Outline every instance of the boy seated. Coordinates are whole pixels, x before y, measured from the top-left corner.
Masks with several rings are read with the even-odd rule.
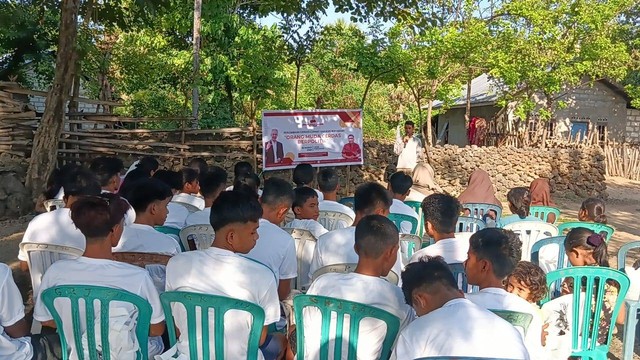
[[[23,300],[18,288],[13,279],[11,269],[5,263],[0,263],[0,358],[4,359],[21,360],[31,360],[34,352],[29,336],[29,329],[25,319]]]
[[[319,188],[323,195],[323,200],[319,201],[319,211],[330,211],[342,213],[348,215],[351,219],[355,219],[355,214],[353,210],[347,206],[340,204],[337,200],[337,193],[340,188],[339,181],[339,177],[336,171],[332,168],[323,168],[318,172],[317,179]],[[336,229],[349,227],[353,225],[340,220],[336,225]]]
[[[441,256],[448,264],[457,263],[463,263],[467,258],[467,253],[469,246],[468,242],[454,237],[459,214],[462,210],[461,204],[456,198],[445,194],[433,194],[426,197],[423,201],[422,208],[426,231],[429,236],[435,240],[435,243],[414,253],[409,262],[417,262],[422,256]]]
[[[414,218],[420,223],[419,215],[409,206],[404,203],[405,200],[408,195],[413,184],[412,178],[408,175],[402,172],[397,172],[389,177],[389,189],[393,195],[393,201],[390,210],[390,214],[401,214],[410,216]],[[412,227],[411,223],[407,221],[402,221],[400,228],[400,233],[407,234],[416,233],[412,231]]]
[[[123,161],[118,158],[112,157],[101,156],[92,161],[89,168],[95,175],[100,184],[102,189],[102,193],[118,193],[122,184],[121,177],[121,173],[124,169]],[[135,221],[135,213],[134,209],[130,207],[125,216],[125,225],[129,225]]]
[[[529,314],[533,317],[524,337],[525,344],[532,359],[545,359],[542,343],[543,320],[540,312],[533,308],[528,301],[514,294],[507,292],[504,288],[503,281],[513,272],[521,258],[522,244],[517,234],[511,231],[495,228],[488,228],[479,231],[471,236],[467,259],[465,263],[465,270],[469,285],[479,286],[480,291],[476,293],[466,294],[467,299],[479,306],[491,310],[504,310],[515,311]]]
[[[399,235],[396,226],[386,217],[379,215],[364,216],[355,228],[355,251],[358,255],[357,267],[353,273],[331,273],[323,274],[314,281],[307,292],[308,295],[319,295],[337,298],[372,306],[387,311],[400,319],[400,330],[408,325],[415,317],[413,309],[406,304],[401,289],[381,277],[387,276],[389,272],[396,262],[399,245],[397,239]],[[361,323],[359,343],[357,359],[379,359],[382,345],[387,329],[380,321],[368,320]],[[304,316],[306,349],[305,358],[315,359],[319,357],[321,319],[317,312],[307,311]]]
[[[148,301],[152,309],[151,324],[149,332],[149,357],[159,354],[164,350],[161,336],[165,330],[164,315],[157,292],[147,272],[139,267],[112,260],[112,248],[117,246],[124,227],[123,222],[124,216],[129,206],[125,200],[114,194],[101,194],[102,199],[97,197],[87,197],[77,200],[71,207],[71,218],[74,224],[86,236],[86,248],[83,256],[76,259],[59,260],[52,265],[45,274],[35,301],[34,318],[46,326],[55,328],[56,325],[51,314],[42,301],[42,291],[60,285],[86,285],[106,287],[128,291],[141,297]],[[69,302],[56,302],[56,308],[61,316],[67,343],[71,351],[70,358],[78,358],[75,342],[72,340],[73,326]],[[136,344],[120,343],[113,342],[111,350],[111,358],[115,358],[113,353],[135,351]],[[131,318],[134,313],[134,306],[121,303],[116,306],[110,306],[112,317],[118,309],[125,310]],[[110,326],[110,336],[121,336],[114,333],[123,330]],[[100,307],[96,305],[94,317],[99,318]],[[122,334],[122,337],[136,336],[132,334]]]
[[[204,198],[205,208],[200,211],[192,213],[186,218],[186,226],[192,225],[209,224],[210,213],[210,209],[213,202],[226,187],[227,176],[227,172],[223,169],[217,166],[213,166],[208,172],[200,175],[200,191]]]
[[[293,182],[296,186],[296,188],[305,187],[313,188],[314,182],[316,175],[316,171],[311,164],[303,163],[296,166],[293,171],[292,177]],[[321,191],[313,189],[317,194],[318,200],[321,201],[323,200],[323,195]]]
[[[440,257],[432,258],[427,256],[417,262],[408,264],[402,274],[402,289],[406,302],[414,308],[418,318],[401,331],[391,358],[399,360],[438,356],[517,359],[529,359],[529,356],[518,331],[509,323],[496,315],[464,298],[463,293],[458,289],[457,282],[447,264]]]
[[[319,215],[317,192],[313,189],[305,186],[294,189],[294,200],[292,206],[292,210],[296,218],[284,226],[288,228],[296,228],[309,230],[316,239],[328,232],[317,220]]]
[[[234,166],[234,174],[233,183],[235,183],[235,181],[240,175],[253,174],[254,172],[253,166],[248,162],[246,161],[238,161]],[[234,186],[232,183],[232,185],[228,187],[224,190],[229,191],[230,191],[234,190]]]
[[[224,296],[251,302],[261,306],[265,313],[265,317],[260,344],[260,349],[265,359],[279,359],[287,348],[286,339],[282,334],[268,334],[267,329],[270,324],[277,322],[280,318],[280,307],[275,276],[269,268],[244,256],[257,244],[271,239],[259,239],[258,232],[259,221],[262,215],[262,209],[258,201],[249,194],[233,191],[225,191],[212,203],[210,222],[216,234],[211,247],[205,250],[188,252],[177,255],[170,260],[167,267],[167,282],[166,287],[168,291],[182,291]],[[247,358],[247,339],[251,318],[242,313],[226,318],[233,322],[234,326],[226,325],[224,335],[225,347],[225,359],[238,359]],[[177,352],[190,358],[186,314],[182,307],[174,307],[174,319],[180,335],[177,345]],[[198,333],[197,338],[202,338]]]
[[[186,219],[189,215],[189,211],[183,206],[176,202],[170,201],[167,207],[168,211],[167,219],[163,225],[171,228],[180,229],[184,228],[186,224]],[[173,194],[176,195],[182,190],[182,175],[178,172],[167,170],[159,170],[154,173],[153,178],[161,181],[168,185],[171,189]]]
[[[172,200],[173,202],[190,204],[196,207],[200,210],[204,210],[205,204],[204,199],[198,196],[200,191],[199,176],[200,178],[199,172],[191,168],[183,168],[180,172],[182,176],[182,187],[179,193],[174,196]]]

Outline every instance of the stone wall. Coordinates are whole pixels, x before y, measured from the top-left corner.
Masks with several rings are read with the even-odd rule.
[[[24,185],[27,167],[27,163],[23,159],[14,157],[6,153],[0,154],[0,219],[9,218],[16,218],[29,212],[33,209],[33,204],[30,198],[27,190]]]
[[[629,142],[636,143],[640,143],[640,110],[636,109],[627,109],[627,113],[626,132],[625,140]]]

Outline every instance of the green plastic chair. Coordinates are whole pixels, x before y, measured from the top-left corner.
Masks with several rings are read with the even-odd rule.
[[[552,224],[556,224],[560,217],[560,209],[554,207],[544,206],[530,206],[530,210],[529,212],[531,216],[535,216],[543,221],[547,222],[549,214],[555,214],[555,219]]]
[[[417,235],[418,235],[418,220],[415,218],[411,216],[403,214],[389,213],[388,218],[395,224],[399,231],[401,231],[401,224],[404,222],[410,222],[411,224],[411,229],[410,234]]]
[[[419,217],[418,228],[418,236],[421,237],[424,235],[424,227],[425,229],[424,217],[421,205],[422,203],[418,201],[405,201],[404,203],[413,209],[417,213]]]
[[[492,312],[503,319],[510,323],[515,327],[519,327],[523,329],[524,335],[526,336],[527,331],[533,317],[531,314],[521,312],[505,310],[500,310],[488,309]]]
[[[165,226],[156,226],[155,229],[156,230],[164,234],[170,235],[174,235],[179,236],[181,230],[176,228]]]
[[[595,360],[606,360],[613,331],[615,327],[615,320],[622,305],[630,283],[629,278],[622,272],[609,268],[590,266],[579,266],[554,271],[547,274],[547,286],[551,287],[556,281],[566,278],[572,278],[575,285],[573,295],[573,309],[580,309],[580,298],[585,299],[581,311],[573,311],[570,318],[571,327],[575,330],[579,328],[579,331],[572,331],[572,356],[588,358]],[[606,344],[598,344],[597,342],[604,297],[604,286],[609,279],[618,283],[620,287],[616,303],[613,309]],[[549,294],[541,301],[542,305],[550,300]],[[579,336],[585,333],[589,336]]]
[[[494,358],[489,358],[481,357],[483,358],[475,357],[468,357],[448,356],[438,356],[434,357],[424,357],[413,360],[513,360],[515,359]]]
[[[354,209],[354,204],[355,202],[354,197],[342,197],[339,201],[340,204],[350,207],[352,209]]]
[[[159,295],[165,313],[170,345],[174,346],[177,340],[171,304],[176,303],[184,305],[187,316],[187,332],[190,360],[207,360],[211,358],[210,341],[203,341],[199,345],[196,338],[197,323],[196,312],[200,308],[200,314],[207,313],[212,309],[215,317],[212,330],[209,317],[200,317],[201,331],[201,339],[209,339],[211,330],[214,332],[215,359],[224,359],[224,314],[231,310],[240,310],[252,315],[252,323],[248,339],[247,360],[257,360],[261,337],[265,316],[264,311],[259,305],[246,301],[220,296],[196,293],[176,291],[169,291]],[[202,357],[198,356],[198,346],[202,351]]]
[[[487,227],[483,220],[474,217],[466,216],[459,216],[458,219],[455,231],[456,233],[463,232],[470,232],[474,233]]]
[[[631,299],[625,300],[626,312],[626,317],[624,325],[623,350],[623,354],[622,359],[629,359],[633,358],[633,354],[636,328],[638,321],[638,312],[640,309],[640,299]],[[635,241],[626,244],[620,248],[617,256],[618,262],[618,270],[624,273],[625,269],[626,260],[629,250],[640,248],[640,241]]]
[[[136,355],[137,360],[148,360],[148,338],[152,309],[147,300],[135,294],[123,290],[105,287],[82,285],[62,285],[47,289],[42,292],[42,301],[53,317],[60,337],[63,360],[67,360],[69,356],[69,351],[64,329],[64,324],[69,322],[73,323],[73,332],[75,352],[80,360],[84,360],[84,348],[82,344],[82,336],[86,330],[89,358],[91,360],[110,360],[110,351],[103,351],[100,355],[97,350],[95,324],[95,315],[87,316],[87,314],[95,314],[95,300],[100,302],[100,334],[102,349],[109,349],[109,303],[114,301],[130,303],[136,307],[138,311],[135,334],[140,348]],[[71,319],[62,319],[59,312],[54,305],[54,301],[59,298],[69,298],[71,308]],[[85,314],[80,313],[79,299],[83,299]],[[86,329],[81,329],[81,317],[86,320]]]
[[[472,293],[480,291],[478,286],[469,286],[466,274],[463,263],[452,263],[448,265],[456,280],[461,290],[465,293]]]
[[[498,224],[502,214],[502,207],[493,204],[481,203],[466,203],[462,204],[462,208],[470,211],[469,216],[481,219],[486,223],[486,219],[490,210],[496,212],[496,216],[495,223]]]
[[[558,225],[559,234],[562,235],[574,228],[581,227],[589,229],[597,233],[602,234],[606,237],[607,242],[610,240],[614,233],[614,228],[605,224],[586,222],[575,221],[577,222],[568,222]]]
[[[309,295],[298,295],[293,300],[295,318],[297,323],[297,359],[305,360],[305,327],[303,313],[304,308],[318,308],[322,318],[321,329],[321,334],[319,354],[319,360],[329,360],[329,353],[330,333],[332,314],[336,314],[335,342],[333,359],[343,359],[342,348],[342,343],[344,336],[343,330],[345,315],[349,315],[349,326],[347,360],[356,360],[360,323],[365,318],[376,318],[386,323],[387,330],[381,349],[380,359],[388,359],[391,354],[392,346],[399,331],[400,321],[397,317],[388,312],[378,308],[350,301],[321,296]]]

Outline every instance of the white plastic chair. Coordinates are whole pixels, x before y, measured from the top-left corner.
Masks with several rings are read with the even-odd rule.
[[[185,251],[196,250],[203,250],[209,248],[211,245],[215,236],[215,233],[211,225],[205,224],[199,225],[190,225],[182,229],[179,236],[183,247]],[[194,243],[195,249],[190,246],[190,241]]]
[[[340,228],[344,228],[348,227],[352,225],[354,220],[351,216],[341,212],[331,211],[320,211],[319,214],[318,222],[329,231],[331,231]]]
[[[504,229],[513,231],[518,234],[522,243],[522,251],[521,260],[526,261],[530,260],[531,249],[534,243],[542,239],[557,236],[559,232],[557,226],[541,221],[518,221],[505,225]]]
[[[171,201],[182,206],[186,208],[189,212],[189,213],[193,213],[202,210],[196,206],[189,203],[177,201]]]
[[[46,270],[54,263],[59,260],[68,259],[74,259],[80,257],[84,253],[83,249],[67,246],[25,242],[20,244],[20,249],[27,255],[27,259],[32,285],[34,302],[39,292],[39,288]],[[41,330],[41,323],[34,319],[31,330],[32,334],[39,334]]]
[[[62,208],[64,208],[66,205],[63,199],[48,199],[43,202],[43,205],[47,212],[53,211]]]
[[[355,263],[344,263],[340,264],[327,265],[317,270],[313,275],[313,280],[324,274],[333,272],[334,273],[350,273],[355,271],[357,264]],[[392,270],[391,270],[388,275],[384,278],[391,283],[397,285],[399,281],[399,275]]]
[[[291,228],[282,228],[292,236],[295,242],[298,276],[295,280],[294,285],[294,289],[305,292],[311,284],[311,280],[308,275],[310,270],[310,266],[317,241],[317,239],[313,236],[311,232],[305,229]]]
[[[414,253],[422,248],[422,239],[418,235],[408,234],[400,234],[399,240],[400,242],[400,248],[402,257],[402,261],[404,265],[408,264],[409,260],[410,260]]]

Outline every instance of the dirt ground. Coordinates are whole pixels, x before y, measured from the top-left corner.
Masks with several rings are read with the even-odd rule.
[[[640,213],[640,182],[615,177],[607,178],[607,186],[609,195],[606,212],[609,224],[616,228],[612,239],[609,243],[609,252],[611,256],[611,266],[616,268],[617,262],[615,257],[620,246],[628,242],[640,240],[640,224],[636,222],[636,214]],[[30,287],[29,275],[20,271],[17,259],[18,246],[28,223],[33,215],[0,222],[0,261],[8,264],[14,269],[14,278],[26,299],[26,294]],[[577,220],[577,213],[583,199],[573,196],[556,197],[553,198],[562,212],[560,222]],[[632,359],[621,359],[622,347],[622,328],[618,326],[618,332],[612,341],[609,359],[624,360]],[[637,338],[634,359],[640,360],[640,342]],[[638,338],[640,335],[640,329],[636,333]]]

